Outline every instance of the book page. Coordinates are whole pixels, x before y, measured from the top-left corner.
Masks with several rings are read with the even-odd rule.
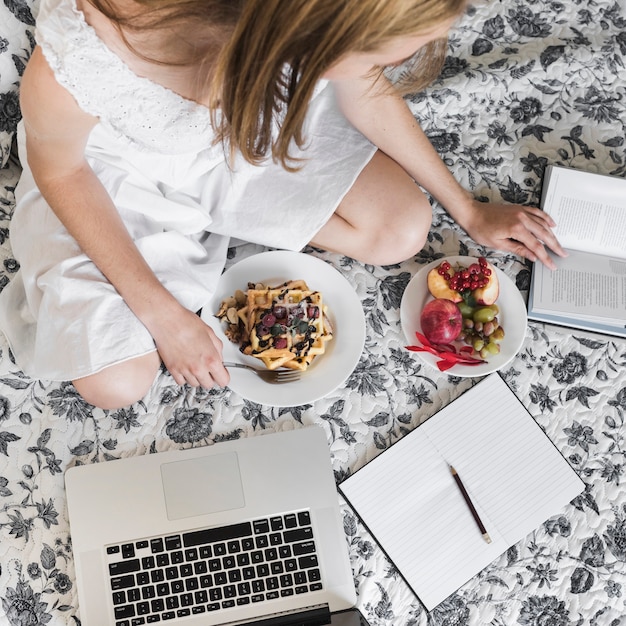
[[[499,376],[492,374],[396,443],[340,485],[343,494],[425,606],[431,610],[516,542],[524,537],[582,492],[584,485]],[[450,472],[449,464],[455,467],[492,540],[491,544],[486,543]]]
[[[556,221],[555,235],[563,247],[583,251],[614,256],[626,259],[626,248],[623,244],[626,240],[626,179],[614,176],[599,175],[561,167],[551,166],[546,171],[545,187],[541,206]]]
[[[564,258],[553,256],[557,269],[553,271],[537,262],[533,269],[532,302],[532,311],[554,315],[560,315],[570,319],[575,318],[612,326],[626,326],[626,260],[573,251],[569,251],[571,256]]]

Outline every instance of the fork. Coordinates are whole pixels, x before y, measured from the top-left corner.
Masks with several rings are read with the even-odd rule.
[[[263,380],[271,384],[279,384],[298,381],[301,375],[300,371],[287,369],[281,370],[273,370],[259,369],[249,365],[241,363],[225,362],[222,364],[227,368],[241,368],[249,370],[253,372]]]

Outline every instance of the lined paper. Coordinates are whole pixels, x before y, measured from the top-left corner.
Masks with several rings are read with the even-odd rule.
[[[340,490],[427,609],[431,610],[510,547],[560,511],[585,488],[583,483],[498,374],[491,374],[340,484]],[[454,465],[492,541],[491,545],[485,542],[450,472],[449,465]]]

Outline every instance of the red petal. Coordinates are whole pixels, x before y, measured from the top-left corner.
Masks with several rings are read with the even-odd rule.
[[[430,353],[439,358],[436,364],[440,371],[446,371],[458,363],[466,365],[476,365],[487,362],[486,361],[472,357],[467,354],[473,351],[470,346],[461,347],[458,353],[453,344],[437,345],[432,345],[425,336],[416,331],[415,335],[422,346],[406,346],[406,350]]]
[[[437,362],[437,366],[440,371],[446,371],[455,365],[457,363],[450,361],[445,361],[441,360]]]
[[[424,345],[424,346],[433,347],[432,345],[426,337],[422,334],[416,331],[416,333],[415,334],[420,343]]]

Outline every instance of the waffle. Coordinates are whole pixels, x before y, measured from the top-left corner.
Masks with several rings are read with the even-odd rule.
[[[305,371],[316,357],[325,352],[327,342],[333,338],[333,330],[320,292],[310,290],[304,280],[295,280],[273,287],[262,284],[249,284],[246,292],[239,291],[222,302],[217,317],[227,323],[226,336],[232,341],[239,344],[242,353],[260,359],[269,370],[284,368]]]

